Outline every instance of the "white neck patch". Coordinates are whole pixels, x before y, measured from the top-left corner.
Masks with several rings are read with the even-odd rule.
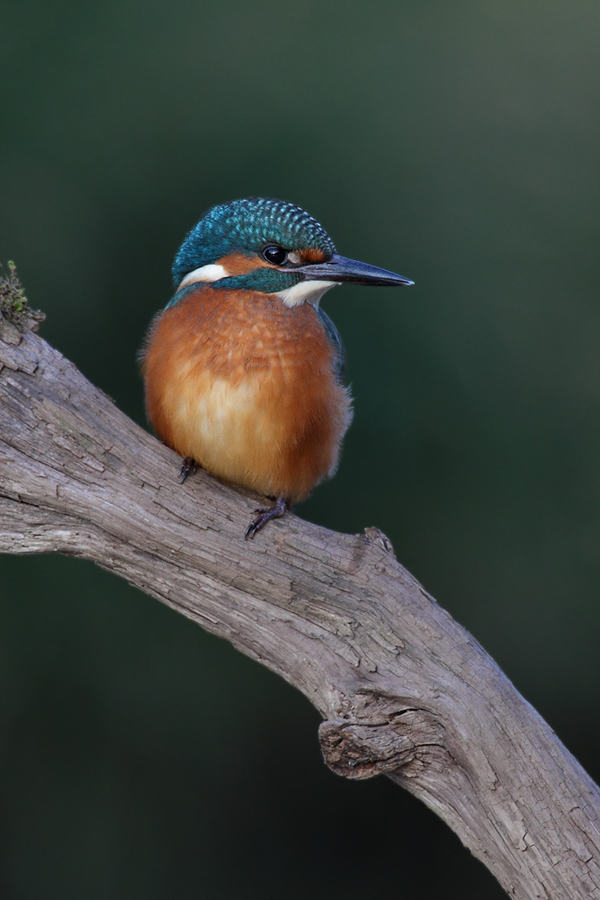
[[[223,266],[216,264],[208,264],[189,272],[180,283],[178,290],[198,282],[209,283],[218,281],[229,276],[229,274]]]
[[[324,293],[333,287],[337,286],[338,283],[329,281],[308,280],[299,282],[288,289],[274,293],[287,307],[291,308],[301,305],[306,302],[317,305]]]
[[[307,302],[317,306],[324,293],[333,287],[337,286],[338,282],[310,280],[299,282],[291,287],[279,292],[274,293],[287,307],[292,308],[303,304]],[[178,291],[195,283],[214,283],[231,275],[221,264],[208,264],[189,272],[179,284]]]

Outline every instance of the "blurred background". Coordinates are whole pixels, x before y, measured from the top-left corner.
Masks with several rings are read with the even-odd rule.
[[[170,264],[183,236],[211,204],[251,195],[281,197],[303,206],[330,231],[340,253],[400,272],[417,282],[410,290],[345,287],[327,295],[324,305],[345,338],[356,410],[338,475],[297,511],[305,518],[348,533],[376,524],[389,536],[402,563],[476,636],[595,778],[600,778],[600,553],[600,257],[600,11],[595,0],[420,0],[271,2],[3,0],[1,18],[0,261],[14,259],[32,305],[48,314],[41,332],[137,421],[144,423],[142,388],[135,357],[150,318],[171,297]],[[61,557],[4,557],[0,562],[0,897],[18,900],[134,900],[260,898],[501,898],[505,894],[434,814],[385,779],[349,784],[324,768],[317,741],[318,715],[301,695],[223,642],[93,565]]]

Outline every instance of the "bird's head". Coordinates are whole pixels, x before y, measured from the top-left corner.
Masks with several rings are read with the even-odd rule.
[[[220,289],[242,289],[277,295],[287,305],[291,307],[307,302],[317,302],[327,289],[342,282],[377,285],[411,285],[411,281],[401,276],[336,254],[333,242],[321,225],[301,208],[287,202],[271,199],[251,198],[214,206],[189,233],[177,253],[172,270],[173,278],[177,291],[197,283],[211,283]]]

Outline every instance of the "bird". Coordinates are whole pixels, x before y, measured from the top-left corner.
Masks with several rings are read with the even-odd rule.
[[[269,521],[283,516],[293,504],[306,498],[320,482],[334,474],[337,468],[342,440],[353,418],[350,391],[344,384],[344,348],[336,327],[318,303],[327,290],[343,283],[385,286],[408,286],[414,283],[401,275],[338,255],[332,239],[315,218],[293,203],[269,198],[247,198],[216,205],[188,233],[175,256],[172,271],[175,295],[151,323],[141,355],[147,416],[157,436],[183,458],[178,476],[181,483],[199,466],[222,481],[257,492],[271,500],[273,504],[257,510],[244,535],[252,539]]]

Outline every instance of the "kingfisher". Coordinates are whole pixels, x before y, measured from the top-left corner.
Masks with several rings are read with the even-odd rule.
[[[353,418],[350,392],[343,382],[344,352],[339,333],[318,302],[327,290],[342,283],[387,286],[410,285],[414,282],[398,274],[338,255],[328,232],[311,216],[295,204],[275,199],[249,198],[214,206],[187,235],[176,255],[172,270],[175,293],[164,310],[153,319],[141,355],[148,418],[159,438],[183,457],[179,473],[180,483],[199,466],[223,481],[258,492],[273,501],[272,505],[257,510],[244,535],[251,539],[271,520],[282,516],[294,503],[307,497],[318,483],[336,473],[342,440]]]

